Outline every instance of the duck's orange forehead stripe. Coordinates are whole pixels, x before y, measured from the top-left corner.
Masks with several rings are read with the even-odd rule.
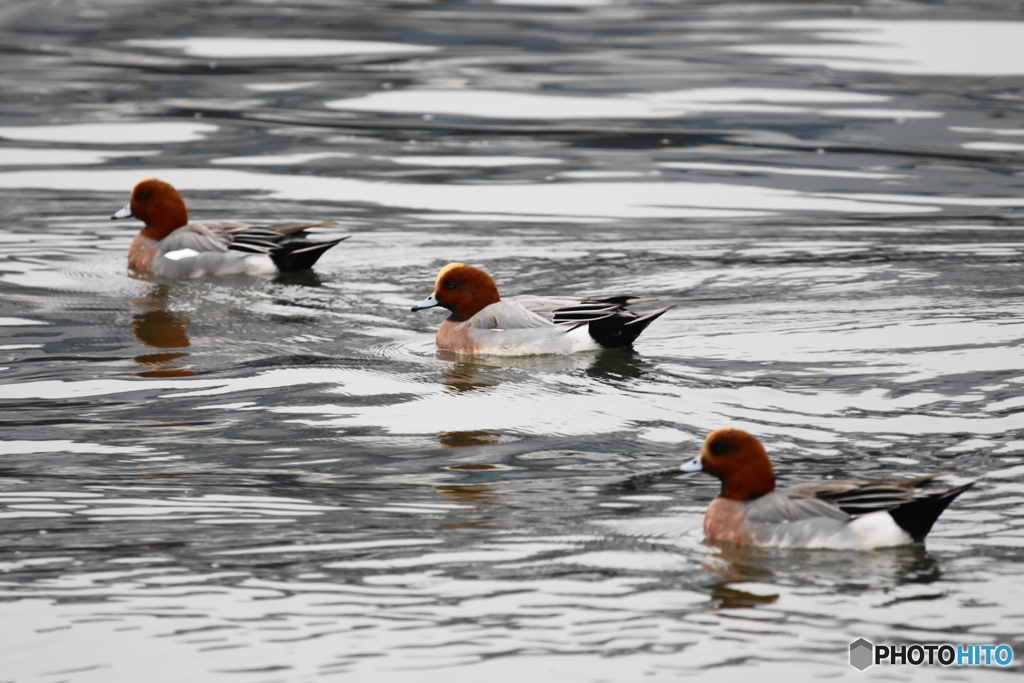
[[[165,182],[153,177],[146,177],[137,182],[133,188],[133,195],[143,192],[154,193],[161,193],[174,191],[172,186]]]
[[[435,291],[441,290],[441,286],[444,279],[454,270],[459,268],[470,267],[466,264],[458,262],[454,262],[447,265],[440,270],[435,282]]]

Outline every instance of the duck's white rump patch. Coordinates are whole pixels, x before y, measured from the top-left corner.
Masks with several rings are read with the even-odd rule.
[[[848,525],[849,530],[858,536],[866,548],[897,546],[913,543],[913,538],[897,524],[891,515],[886,511],[877,511],[854,519]]]
[[[278,268],[270,257],[262,254],[247,255],[244,259],[244,272],[249,275],[264,275],[278,273]]]

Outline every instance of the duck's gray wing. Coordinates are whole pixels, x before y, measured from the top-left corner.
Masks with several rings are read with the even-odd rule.
[[[487,306],[463,323],[477,330],[507,330],[541,328],[553,328],[552,322],[522,301],[519,297],[507,298]]]
[[[173,232],[161,241],[161,252],[165,255],[169,253],[190,250],[200,253],[211,252],[227,252],[230,242],[230,237],[226,237],[219,224],[201,223],[190,223]]]

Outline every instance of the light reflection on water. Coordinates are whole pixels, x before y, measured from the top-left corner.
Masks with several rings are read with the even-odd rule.
[[[905,6],[899,18],[869,7],[685,6],[580,1],[347,6],[344,26],[325,21],[322,6],[224,4],[112,8],[83,0],[41,19],[14,11],[1,33],[22,48],[5,53],[5,107],[0,113],[0,193],[7,209],[0,256],[0,511],[6,542],[0,557],[0,616],[13,625],[1,653],[0,679],[91,681],[317,681],[348,676],[387,681],[532,677],[571,680],[730,680],[755,672],[842,677],[849,641],[1013,643],[1020,660],[1024,368],[1018,151],[1019,25],[993,10]],[[723,424],[747,427],[764,439],[786,484],[818,477],[948,471],[950,483],[980,480],[937,524],[926,546],[868,553],[784,552],[706,544],[699,529],[716,482],[665,474]],[[469,358],[433,350],[436,311],[410,313],[449,260],[476,262],[494,273],[503,293],[649,294],[675,306],[628,351],[517,359]],[[184,191],[193,218],[330,219],[353,238],[325,255],[314,272],[276,278],[170,283],[126,274],[123,254],[135,227],[106,221],[142,175],[160,175]],[[1003,680],[1005,672],[948,670],[950,680]],[[158,32],[139,12],[163,12]],[[912,669],[891,669],[894,680],[915,680]]]
[[[1002,21],[882,21],[845,19],[840,21],[828,20],[795,21],[780,23],[781,28],[811,33],[822,42],[808,45],[783,44],[773,45],[749,45],[736,48],[742,51],[766,55],[792,63],[820,63],[837,70],[879,71],[884,73],[971,76],[1003,76],[1024,74],[1024,69],[1019,60],[1018,46],[1024,37],[1024,22]],[[953,43],[970,45],[971,49],[959,55],[946,48]]]

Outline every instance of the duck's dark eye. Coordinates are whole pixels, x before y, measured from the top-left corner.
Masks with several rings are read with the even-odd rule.
[[[710,452],[715,456],[719,456],[727,454],[733,450],[733,443],[726,439],[717,439],[710,444],[709,447]]]
[[[147,193],[139,193],[136,195],[136,199],[140,201],[145,201],[149,199],[150,195]]]
[[[458,287],[458,283],[454,281],[446,281],[445,284],[445,288],[448,289],[454,289]]]

